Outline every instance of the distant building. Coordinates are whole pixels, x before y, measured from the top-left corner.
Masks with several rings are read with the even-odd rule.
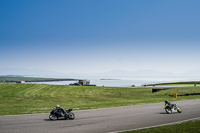
[[[90,81],[86,80],[79,80],[78,84],[79,82],[79,84],[84,86],[85,85],[89,85],[90,83]]]
[[[97,86],[93,84],[92,83],[91,85],[89,80],[78,80],[78,83],[69,84],[69,85],[73,85],[86,86]]]
[[[16,81],[16,83],[21,83],[22,84],[26,82],[24,81]]]

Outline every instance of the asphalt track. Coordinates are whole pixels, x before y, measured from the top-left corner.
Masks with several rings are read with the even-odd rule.
[[[80,111],[74,111],[76,118],[75,120],[60,120],[52,121],[48,119],[49,114],[42,114],[22,115],[4,116],[0,116],[0,133],[60,133],[99,133],[116,132],[154,126],[159,125],[177,122],[178,121],[182,121],[195,118],[200,117],[200,99],[192,100],[172,102],[173,103],[177,103],[182,108],[183,112],[179,113],[167,114],[164,110],[164,103],[158,103],[145,105],[141,105],[118,107],[101,109],[97,109]]]

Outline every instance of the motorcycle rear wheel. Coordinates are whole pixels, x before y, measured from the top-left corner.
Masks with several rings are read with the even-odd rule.
[[[177,107],[177,111],[178,113],[182,113],[182,109],[179,107]]]

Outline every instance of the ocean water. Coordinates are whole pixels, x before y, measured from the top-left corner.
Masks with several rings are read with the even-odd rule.
[[[133,85],[137,86],[141,86],[147,84],[165,83],[183,81],[200,81],[200,77],[184,76],[186,77],[180,76],[171,76],[173,77],[165,76],[108,76],[73,76],[63,77],[56,76],[58,77],[48,77],[51,78],[64,78],[81,79],[85,79],[90,81],[90,84],[95,84],[96,86],[100,86],[117,87],[130,87]],[[45,84],[62,85],[68,85],[71,83],[75,83],[78,81],[56,81],[52,82],[35,82],[33,83],[41,84]]]

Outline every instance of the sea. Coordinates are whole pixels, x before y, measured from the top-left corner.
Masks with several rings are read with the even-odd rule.
[[[33,82],[31,83],[38,84],[42,84],[61,85],[67,85],[72,84],[78,82],[79,79],[84,79],[90,81],[90,84],[98,86],[113,87],[126,87],[137,86],[141,86],[149,84],[166,83],[175,82],[194,81],[200,81],[200,76],[70,76],[66,77],[62,76],[53,76],[44,78],[61,78],[78,79],[75,81],[60,81],[42,82]]]

